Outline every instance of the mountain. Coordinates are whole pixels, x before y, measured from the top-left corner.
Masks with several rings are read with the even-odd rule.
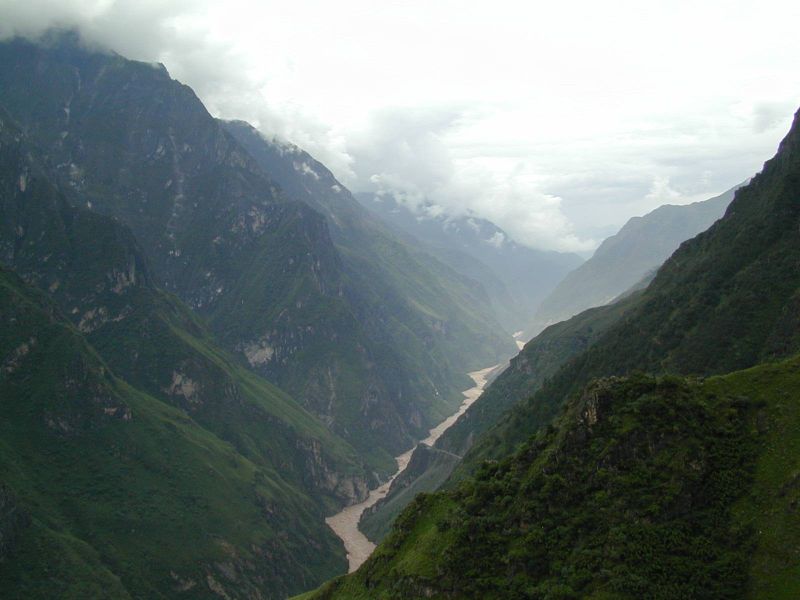
[[[421,444],[415,449],[407,469],[394,480],[387,494],[363,514],[359,527],[372,541],[377,542],[389,533],[392,522],[417,494],[435,491],[445,484],[450,487],[467,475],[473,463],[462,464],[461,460],[477,440],[501,419],[519,401],[532,395],[571,358],[584,351],[590,346],[636,302],[631,298],[604,306],[590,309],[568,320],[551,326],[530,341],[502,372],[493,380],[482,394],[450,428],[446,430],[432,448]],[[492,437],[499,444],[505,439],[501,436]]]
[[[0,333],[0,505],[0,532],[0,587],[4,598],[100,597],[109,598],[169,598],[178,596],[208,598],[222,591],[232,598],[279,598],[341,572],[344,558],[337,556],[338,541],[320,525],[320,509],[274,468],[256,464],[201,426],[187,414],[136,389],[116,377],[76,328],[67,322],[42,293],[32,289],[6,270],[0,271],[0,311],[3,321]]]
[[[334,581],[302,599],[493,598],[793,598],[800,592],[797,576],[798,558],[790,552],[800,534],[795,508],[800,499],[798,482],[800,409],[786,398],[800,391],[800,361],[796,358],[701,381],[676,377],[637,376],[597,380],[569,402],[565,411],[553,424],[505,460],[487,466],[451,494],[418,495],[371,558],[354,574]]]
[[[41,46],[17,39],[0,45],[0,102],[40,151],[57,185],[79,195],[83,207],[118,220],[129,228],[148,263],[154,284],[176,296],[206,322],[215,338],[256,372],[283,388],[356,448],[372,470],[384,475],[394,468],[393,458],[459,403],[467,372],[512,353],[514,347],[489,315],[479,286],[440,268],[382,273],[383,262],[345,254],[346,246],[331,239],[330,212],[323,214],[281,190],[269,172],[204,108],[191,89],[171,79],[164,68],[84,49],[68,35],[60,35]],[[405,252],[407,248],[386,237],[386,255]],[[379,277],[394,279],[391,288],[365,282]],[[331,195],[316,199],[316,207],[335,202]]]
[[[534,318],[530,333],[535,334],[548,325],[564,320],[589,308],[606,304],[640,282],[648,273],[653,272],[685,241],[705,230],[721,217],[732,200],[738,186],[716,197],[687,205],[664,205],[641,217],[633,217],[614,235],[608,238],[600,245],[591,258],[564,277],[541,303]]]
[[[678,248],[644,291],[630,297],[631,304],[586,350],[572,357],[527,400],[525,389],[507,391],[519,400],[510,413],[471,446],[463,464],[473,474],[445,492],[421,496],[396,519],[392,532],[356,574],[336,580],[308,598],[407,597],[460,598],[585,597],[795,597],[798,593],[798,557],[786,553],[799,533],[793,507],[798,501],[797,470],[798,380],[800,268],[800,110],[778,152],[748,184],[737,191],[722,220]]]
[[[71,203],[80,197],[68,190],[64,193],[49,180],[34,148],[0,109],[0,263],[17,271],[28,284],[3,269],[0,385],[3,401],[3,443],[0,448],[0,487],[16,508],[8,512],[36,525],[29,535],[10,526],[14,547],[3,542],[5,557],[1,580],[4,597],[49,597],[79,593],[96,595],[89,582],[114,583],[112,597],[166,597],[184,587],[189,596],[203,597],[216,588],[236,597],[283,597],[339,572],[345,565],[341,544],[323,523],[328,510],[365,497],[368,480],[355,450],[283,392],[239,364],[230,354],[220,348],[202,323],[178,299],[155,288],[148,265],[130,231],[118,222]],[[51,567],[48,562],[52,553],[64,554],[64,562]],[[159,560],[158,570],[146,567],[150,560]]]
[[[592,345],[544,383],[541,389],[506,416],[499,425],[473,446],[464,463],[473,470],[480,461],[507,451],[555,416],[563,398],[575,393],[593,377],[628,374],[634,371],[696,375],[722,374],[800,351],[800,322],[795,318],[800,282],[800,240],[796,239],[794,224],[800,213],[796,200],[797,182],[800,178],[800,135],[797,120],[781,144],[778,152],[748,184],[737,191],[723,218],[691,240],[685,242],[662,266],[633,306]]]
[[[441,387],[440,376],[435,372],[447,370],[445,360],[463,370],[472,365],[494,364],[499,355],[493,348],[502,347],[508,356],[513,353],[513,344],[497,322],[490,317],[492,310],[484,291],[475,281],[458,273],[393,233],[377,218],[358,203],[348,189],[338,182],[327,168],[301,149],[288,143],[268,139],[244,121],[230,121],[223,125],[288,195],[304,202],[325,216],[335,246],[341,256],[343,272],[355,289],[361,290],[359,322],[373,326],[396,345],[408,348],[406,359],[408,366],[398,357],[385,361],[397,382],[412,381],[425,372]],[[432,339],[424,318],[430,313],[449,316],[449,330],[443,340]]]
[[[503,326],[510,332],[519,331],[530,322],[539,304],[566,274],[581,264],[582,259],[575,254],[536,250],[515,242],[506,232],[487,220],[473,216],[454,216],[442,211],[440,207],[428,204],[415,212],[389,194],[365,194],[355,196],[361,203],[397,231],[402,232],[453,269],[480,282],[489,293],[494,309]]]

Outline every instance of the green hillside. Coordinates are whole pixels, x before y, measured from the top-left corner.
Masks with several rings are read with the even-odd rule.
[[[685,241],[705,230],[721,217],[732,200],[736,189],[742,186],[737,186],[716,197],[686,205],[664,205],[641,217],[633,217],[614,235],[604,240],[590,259],[568,274],[542,302],[532,322],[532,333],[536,333],[549,324],[564,320],[589,308],[606,304],[636,284],[651,271],[655,270]]]
[[[627,374],[638,369],[647,372],[710,375],[746,368],[766,360],[788,356],[800,350],[800,322],[797,317],[800,288],[800,238],[796,233],[800,223],[800,127],[797,119],[781,144],[778,152],[748,184],[738,190],[724,217],[703,233],[685,243],[662,265],[653,281],[620,320],[615,323],[589,349],[572,360],[542,385],[541,389],[527,400],[524,389],[514,396],[519,404],[486,436],[472,448],[465,461],[467,468],[475,468],[482,460],[500,457],[552,418],[565,397],[583,387],[591,378]]]
[[[378,542],[389,532],[392,522],[417,493],[435,491],[449,480],[450,487],[476,467],[472,462],[463,463],[460,459],[469,451],[476,439],[481,439],[482,448],[492,445],[503,446],[505,442],[502,430],[483,436],[521,399],[531,395],[568,360],[584,351],[592,344],[635,303],[635,298],[627,298],[617,303],[588,310],[566,321],[552,325],[528,343],[509,365],[487,388],[478,399],[437,441],[434,448],[419,446],[413,454],[409,468],[394,481],[387,495],[363,514],[359,527],[372,540]]]
[[[798,358],[771,363],[800,351],[797,297],[800,281],[800,112],[776,155],[748,185],[738,191],[724,218],[677,250],[642,294],[628,299],[633,303],[587,350],[569,360],[532,396],[519,404],[469,450],[462,467],[477,474],[447,491],[420,497],[399,516],[390,534],[362,569],[321,589],[314,598],[396,598],[409,597],[472,598],[681,598],[795,597],[800,561],[790,547],[797,534],[797,453],[792,451],[797,425]],[[641,375],[642,370],[690,375]],[[737,371],[705,380],[696,376]],[[524,390],[508,390],[519,399]]]
[[[794,509],[800,498],[797,475],[800,464],[800,404],[800,358],[792,359],[706,380],[643,376],[598,380],[570,400],[562,416],[508,458],[484,467],[475,477],[451,492],[420,496],[399,518],[392,533],[356,575],[335,580],[308,598],[388,599],[418,597],[449,598],[792,598],[800,594],[800,559],[793,550],[800,528]]]
[[[47,299],[6,271],[0,271],[0,314],[4,315],[0,341],[0,398],[0,477],[4,508],[0,521],[3,537],[0,579],[4,598],[176,598],[213,598],[223,589],[231,598],[246,598],[258,593],[275,599],[341,571],[344,559],[337,557],[337,540],[318,526],[318,508],[284,479],[277,469],[254,463],[196,423],[187,414],[137,390],[115,377],[97,354]]]

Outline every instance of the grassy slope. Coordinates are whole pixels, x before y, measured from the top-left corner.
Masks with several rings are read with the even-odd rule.
[[[532,395],[568,361],[594,344],[636,301],[635,296],[611,305],[590,309],[566,321],[552,325],[528,343],[512,361],[509,367],[494,381],[456,424],[442,436],[437,446],[454,453],[462,455],[470,448],[474,440],[480,437],[496,423],[517,402]]]
[[[378,543],[388,534],[394,521],[407,505],[411,503],[418,494],[434,492],[449,477],[459,460],[456,455],[420,444],[415,449],[408,466],[393,482],[389,492],[384,498],[364,513],[359,523],[359,528],[371,541]]]
[[[355,575],[332,582],[308,598],[402,598],[411,595],[457,598],[553,598],[796,597],[800,592],[800,560],[794,550],[800,532],[796,512],[800,491],[797,481],[800,454],[794,451],[800,441],[800,357],[702,381],[641,376],[600,381],[572,399],[556,425],[529,442],[512,457],[488,468],[453,492],[420,497],[407,509],[378,551]]]
[[[336,541],[330,536],[323,541],[328,551],[308,547],[307,537],[319,538],[314,529],[316,507],[273,469],[251,462],[183,413],[118,380],[74,328],[61,319],[52,304],[7,272],[0,272],[0,312],[3,316],[1,344],[0,405],[0,479],[16,495],[20,508],[30,515],[30,525],[18,535],[1,566],[3,597],[34,598],[69,597],[215,597],[209,586],[218,584],[236,598],[257,590],[277,597],[343,568],[335,553]]]

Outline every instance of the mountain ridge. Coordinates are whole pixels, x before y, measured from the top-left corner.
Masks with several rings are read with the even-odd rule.
[[[431,204],[425,204],[417,213],[390,194],[359,193],[355,196],[361,204],[397,231],[404,234],[452,268],[481,282],[490,294],[492,304],[502,323],[511,334],[521,330],[531,319],[539,303],[567,272],[584,261],[575,254],[537,250],[515,242],[506,232],[490,221],[474,216],[454,216]]]
[[[134,232],[159,286],[176,295],[203,318],[225,348],[245,359],[251,368],[288,391],[358,449],[373,471],[384,476],[394,467],[392,458],[458,402],[465,373],[479,357],[467,357],[464,348],[471,346],[493,356],[513,352],[513,346],[477,314],[467,315],[423,286],[440,305],[410,306],[391,295],[383,302],[364,283],[368,275],[350,267],[332,239],[326,217],[303,202],[286,196],[246,150],[206,110],[189,88],[171,79],[165,70],[112,55],[96,54],[71,45],[52,49],[17,40],[1,44],[0,101],[43,153],[48,166],[63,187],[79,193],[87,209],[120,219]],[[397,378],[381,364],[419,370],[417,378]],[[365,305],[390,308],[362,320]],[[395,322],[386,335],[386,312],[397,305],[404,311],[389,314]]]
[[[718,196],[705,200],[686,205],[663,205],[642,216],[631,217],[617,233],[603,241],[591,258],[567,275],[542,302],[534,318],[530,333],[536,334],[547,326],[569,318],[591,307],[607,304],[639,283],[649,272],[654,271],[677,249],[680,244],[706,229],[724,213],[740,184]]]
[[[531,397],[520,396],[512,411],[473,445],[462,463],[473,475],[456,482],[452,489],[418,497],[397,519],[390,534],[358,573],[333,581],[303,598],[390,598],[416,595],[435,598],[526,597],[791,597],[797,594],[798,557],[786,557],[779,540],[797,539],[797,524],[788,507],[796,502],[796,454],[784,453],[783,443],[794,449],[798,407],[795,401],[800,330],[797,308],[800,284],[800,110],[776,154],[746,186],[738,190],[725,215],[708,230],[683,243],[662,266],[649,286],[626,300],[632,304],[581,353],[570,357]]]

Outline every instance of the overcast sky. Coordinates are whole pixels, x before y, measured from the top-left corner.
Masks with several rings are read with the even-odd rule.
[[[410,204],[426,198],[454,212],[470,211],[494,221],[519,240],[535,247],[587,251],[625,222],[664,203],[683,203],[708,198],[754,174],[775,150],[800,102],[800,3],[788,1],[560,1],[372,1],[126,0],[0,0],[0,36],[38,34],[50,26],[78,27],[87,41],[109,47],[131,58],[164,63],[174,77],[192,86],[215,116],[247,119],[268,135],[276,134],[301,146],[323,161],[352,191],[387,190],[401,192]]]

